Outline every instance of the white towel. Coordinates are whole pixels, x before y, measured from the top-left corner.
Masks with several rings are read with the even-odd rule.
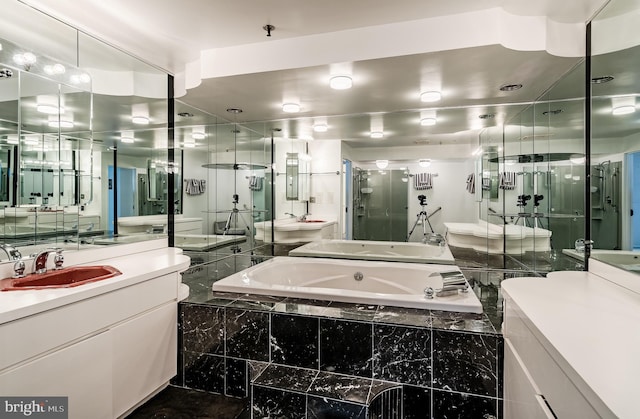
[[[499,188],[502,189],[508,190],[512,190],[516,189],[516,173],[514,172],[502,172],[499,177]]]
[[[433,175],[430,173],[419,173],[414,175],[414,188],[417,190],[428,190],[433,188]]]
[[[472,173],[467,176],[466,185],[466,189],[469,193],[474,194],[475,192],[475,175],[476,174]]]

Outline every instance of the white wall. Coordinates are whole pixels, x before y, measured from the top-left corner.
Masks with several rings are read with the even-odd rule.
[[[341,222],[341,204],[343,197],[341,175],[342,169],[341,146],[341,141],[337,140],[325,140],[321,141],[314,141],[309,143],[309,153],[312,157],[311,166],[312,171],[311,180],[311,195],[316,201],[309,204],[309,211],[311,218],[318,219],[331,220]]]

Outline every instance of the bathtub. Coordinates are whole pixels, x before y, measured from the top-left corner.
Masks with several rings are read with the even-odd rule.
[[[289,252],[289,256],[324,257],[342,259],[376,260],[402,262],[454,264],[454,258],[448,246],[436,246],[419,243],[414,243],[379,241],[341,240],[321,240],[308,243]]]
[[[482,305],[473,291],[459,292],[451,296],[428,299],[424,296],[424,289],[429,286],[439,288],[442,284],[441,276],[433,273],[458,270],[450,265],[422,264],[393,262],[286,257],[280,256],[251,267],[215,282],[212,287],[213,291],[222,291],[357,303],[461,312],[482,313]],[[362,274],[362,280],[356,280],[357,274]]]
[[[623,269],[636,272],[640,272],[640,251],[627,251],[617,250],[595,249],[591,249],[591,258],[611,265],[614,265]],[[561,251],[565,254],[580,260],[584,260],[584,252],[571,249],[564,249]]]
[[[266,221],[254,223],[255,235],[256,240],[262,241],[269,244],[271,240],[272,229],[275,243],[289,243],[310,242],[316,240],[336,238],[337,230],[337,224],[335,221],[315,219],[310,219],[303,221],[299,221],[295,218],[287,218],[285,219],[277,219],[273,221]]]
[[[551,231],[537,227],[528,227],[514,224],[500,225],[480,221],[476,223],[455,223],[445,222],[444,224],[447,229],[447,241],[450,246],[466,248],[471,248],[480,252],[514,254],[523,254],[528,251],[542,252],[551,250]]]
[[[224,246],[229,244],[243,242],[246,240],[246,236],[220,235],[187,234],[178,235],[177,233],[174,237],[175,248],[176,247],[182,248],[183,250],[198,251],[207,251]]]

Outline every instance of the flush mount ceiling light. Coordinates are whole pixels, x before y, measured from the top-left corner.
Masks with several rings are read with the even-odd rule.
[[[91,77],[89,74],[85,73],[80,73],[82,74],[75,74],[70,77],[70,79],[71,83],[75,84],[88,83],[91,81]]]
[[[30,66],[36,62],[37,60],[36,56],[33,53],[27,52],[19,54],[15,54],[13,57],[13,60],[16,64],[24,66]]]
[[[194,140],[201,140],[205,139],[206,135],[205,133],[201,132],[193,132],[192,135],[191,135]]]
[[[569,161],[570,159],[571,163],[578,165],[580,164],[584,164],[586,160],[586,158],[584,155],[580,154],[573,154],[575,155],[571,155]]]
[[[418,162],[419,166],[425,168],[430,166],[431,164],[431,160],[429,159],[419,159]]]
[[[44,68],[45,73],[52,75],[64,74],[66,72],[66,68],[61,64],[57,63],[59,64],[51,65],[45,65]]]
[[[179,112],[177,115],[181,117],[188,118],[192,117],[195,115],[189,112]]]
[[[64,110],[59,108],[57,105],[49,104],[37,104],[36,109],[39,112],[47,114],[53,115],[64,112]]]
[[[601,76],[599,77],[595,77],[591,79],[591,83],[594,84],[601,84],[609,82],[615,79],[614,78],[613,76]]]
[[[542,112],[542,114],[546,116],[549,115],[556,115],[561,113],[564,111],[561,109],[555,109],[557,110],[553,110]]]
[[[422,102],[434,102],[439,101],[442,97],[441,93],[437,91],[427,91],[422,93],[421,92],[420,99]]]
[[[422,118],[420,121],[421,126],[432,126],[436,124],[437,122],[436,118]]]
[[[134,143],[135,141],[136,140],[132,137],[126,136],[122,136],[120,139],[121,142],[124,143]]]
[[[382,170],[388,167],[389,161],[387,160],[376,160],[375,163],[377,168]]]
[[[283,112],[288,113],[295,113],[300,112],[300,105],[295,103],[286,103],[282,105],[282,108]]]
[[[71,121],[67,120],[51,120],[49,121],[48,122],[48,126],[52,128],[73,128],[75,124]]]
[[[237,114],[242,113],[243,111],[242,109],[238,108],[227,108],[226,111],[230,113]]]
[[[329,84],[332,89],[339,90],[344,90],[349,89],[352,87],[353,83],[352,78],[348,76],[340,75],[342,76],[334,76],[330,78],[330,80]]]
[[[499,89],[501,91],[513,91],[521,89],[524,86],[521,84],[504,84],[506,85],[502,85]]]
[[[379,131],[374,131],[370,133],[370,137],[376,139],[383,138],[384,135],[383,132]]]
[[[184,147],[187,148],[195,148],[196,144],[195,142],[190,142],[184,141],[183,144]]]
[[[133,116],[131,119],[132,123],[140,125],[148,125],[150,122],[149,118],[144,116]]]
[[[313,131],[316,132],[327,132],[328,128],[329,127],[325,124],[314,124],[313,127]]]
[[[482,114],[478,116],[481,119],[491,119],[495,117],[495,114]]]
[[[625,106],[620,106],[612,109],[612,114],[615,115],[622,115],[634,113],[636,109],[634,105],[623,105]]]

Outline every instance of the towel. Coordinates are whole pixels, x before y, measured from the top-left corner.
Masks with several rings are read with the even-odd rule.
[[[185,185],[185,192],[189,195],[196,195],[203,194],[206,189],[206,180],[188,179],[184,179]]]
[[[414,188],[417,190],[428,190],[433,188],[433,175],[430,173],[419,173],[414,175]]]
[[[491,178],[487,178],[483,177],[482,180],[482,190],[490,190],[491,188]]]
[[[251,176],[249,179],[249,189],[255,191],[259,191],[262,189],[263,183],[263,177],[255,176]]]
[[[516,189],[516,173],[514,172],[502,172],[499,177],[499,188],[501,189],[508,190],[512,190]]]
[[[475,175],[476,174],[472,173],[467,176],[466,184],[466,188],[467,192],[472,193],[470,194],[475,194]]]

